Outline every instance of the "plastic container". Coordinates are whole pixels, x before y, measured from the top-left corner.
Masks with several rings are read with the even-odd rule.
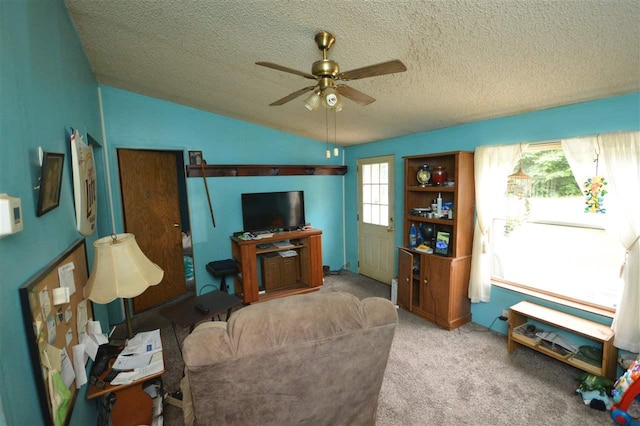
[[[412,222],[411,227],[409,233],[409,248],[413,248],[417,247],[417,231],[415,226]]]

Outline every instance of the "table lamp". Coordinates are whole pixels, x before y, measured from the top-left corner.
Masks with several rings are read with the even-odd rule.
[[[142,294],[149,286],[156,285],[162,280],[164,273],[162,269],[146,257],[139,247],[132,233],[124,233],[101,238],[94,242],[94,261],[89,279],[84,289],[84,296],[95,303],[106,304],[118,298],[131,298]],[[126,299],[124,308],[128,337],[133,337],[128,301]]]

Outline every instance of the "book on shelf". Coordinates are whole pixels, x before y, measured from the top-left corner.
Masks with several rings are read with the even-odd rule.
[[[279,251],[278,254],[282,257],[292,257],[297,256],[297,251],[293,250],[288,250],[284,251]]]

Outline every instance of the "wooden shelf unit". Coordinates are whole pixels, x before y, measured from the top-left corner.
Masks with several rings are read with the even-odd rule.
[[[255,240],[242,240],[236,237],[231,237],[232,256],[238,263],[239,273],[234,277],[236,294],[243,299],[243,303],[253,303],[290,295],[316,291],[323,283],[321,230],[313,229],[306,230],[275,233],[272,237]],[[263,255],[284,250],[294,250],[298,253],[295,257],[296,279],[295,285],[284,288],[276,288],[271,291],[267,290],[263,295],[259,291],[260,284],[258,274],[258,259]],[[266,244],[285,240],[295,241],[297,244],[292,247],[286,248],[271,247],[267,248],[257,248],[258,244]]]
[[[520,346],[528,347],[591,374],[606,377],[611,380],[615,380],[617,376],[617,350],[613,345],[614,332],[608,326],[526,301],[522,301],[510,307],[509,314],[508,349],[509,354]],[[513,329],[527,323],[529,319],[550,325],[574,334],[580,335],[596,342],[602,346],[603,359],[600,366],[595,366],[578,359],[574,359],[572,355],[562,355],[542,346],[537,342],[515,333]]]
[[[398,302],[401,307],[444,328],[451,330],[471,320],[470,304],[468,293],[473,237],[475,197],[473,152],[457,151],[437,154],[430,154],[404,157],[405,167],[403,230],[403,246],[399,247],[398,286]],[[438,231],[450,232],[450,250],[448,256],[429,254],[409,248],[409,232],[412,222],[418,230],[420,224],[433,229],[433,236]],[[429,165],[432,171],[436,166],[444,166],[448,174],[448,178],[454,182],[454,186],[420,186],[416,178],[419,168],[425,164]],[[429,218],[412,214],[412,209],[429,207],[440,192],[443,202],[453,202],[453,219]]]

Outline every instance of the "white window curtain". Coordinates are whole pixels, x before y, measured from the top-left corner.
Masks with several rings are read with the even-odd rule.
[[[507,187],[507,179],[520,159],[520,151],[526,149],[527,144],[518,144],[514,145],[492,146],[481,146],[475,149],[474,162],[476,204],[477,219],[475,225],[472,254],[471,271],[468,295],[472,303],[483,302],[489,302],[491,287],[491,272],[493,254],[489,243],[490,231],[493,220],[503,212],[499,211]]]
[[[595,174],[594,160],[596,153],[600,152],[598,168],[598,174],[605,177],[609,183],[604,205],[607,210],[607,231],[618,235],[627,252],[626,260],[622,270],[624,283],[622,297],[616,312],[612,326],[615,333],[614,344],[617,348],[640,353],[640,212],[640,132],[620,132],[582,138],[576,138],[562,141],[562,146],[570,166],[581,188],[585,180]]]

